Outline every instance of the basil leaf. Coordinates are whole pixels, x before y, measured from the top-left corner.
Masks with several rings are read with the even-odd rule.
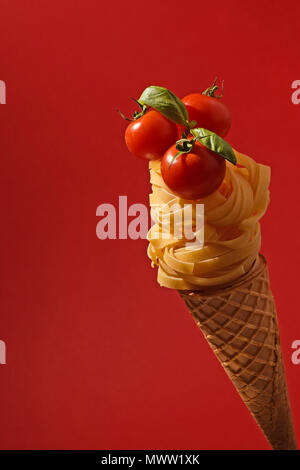
[[[216,134],[210,131],[203,128],[195,128],[190,131],[193,136],[198,140],[206,147],[229,161],[236,166],[237,161],[233,150],[229,143],[220,137]]]
[[[183,126],[187,126],[188,122],[188,113],[184,105],[180,99],[169,90],[165,88],[157,86],[150,86],[144,90],[138,101],[143,104],[151,107],[156,110],[162,114],[170,120],[178,124]]]

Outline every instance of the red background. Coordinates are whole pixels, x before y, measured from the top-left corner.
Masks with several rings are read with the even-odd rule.
[[[166,86],[180,96],[206,88],[216,75],[225,80],[225,101],[232,111],[233,125],[228,139],[238,149],[272,167],[271,205],[262,223],[264,253],[268,260],[273,290],[277,301],[282,342],[296,430],[300,439],[299,367],[291,363],[291,342],[300,338],[298,296],[300,251],[298,199],[299,189],[299,107],[291,103],[291,82],[299,77],[299,0],[242,2],[238,0],[208,2],[196,0],[176,7],[175,2],[153,0],[147,4],[137,0],[126,2],[18,0],[1,0],[1,78],[7,84],[7,104],[0,107],[1,183],[1,303],[0,338],[7,344],[7,365],[0,365],[0,448],[205,449],[266,449],[268,445],[203,338],[175,291],[160,288],[146,255],[147,241],[117,240],[100,241],[95,235],[97,206],[103,202],[117,204],[119,195],[128,195],[128,203],[148,203],[149,184],[147,164],[129,155],[123,140],[125,124],[113,109],[117,107],[128,113],[134,109],[128,97],[137,96],[150,84]]]

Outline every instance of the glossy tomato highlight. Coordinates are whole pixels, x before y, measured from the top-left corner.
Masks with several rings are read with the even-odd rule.
[[[194,119],[197,123],[196,127],[201,127],[211,131],[223,138],[226,136],[231,126],[231,113],[225,104],[218,98],[198,93],[194,93],[186,96],[181,100],[184,104],[188,112],[190,122]]]
[[[125,136],[126,145],[132,154],[140,158],[147,160],[151,160],[160,159],[168,148],[175,143],[178,137],[178,133],[176,124],[172,122],[155,110],[151,110],[136,120],[131,122],[126,129]]]
[[[164,155],[161,162],[161,171],[162,177],[165,183],[175,194],[184,199],[195,200],[206,197],[216,191],[221,184],[224,178],[226,169],[226,164],[225,159],[205,147],[199,142],[195,142],[193,149],[188,153],[184,153],[179,156],[173,161],[174,157],[178,152],[175,145],[171,146]]]

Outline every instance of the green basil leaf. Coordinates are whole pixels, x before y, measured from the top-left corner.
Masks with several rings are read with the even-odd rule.
[[[237,161],[233,150],[229,143],[220,137],[216,134],[210,131],[203,128],[195,128],[190,131],[193,136],[198,140],[206,147],[229,161],[236,166]]]
[[[144,90],[138,101],[143,104],[151,107],[156,110],[162,114],[170,120],[178,124],[183,126],[187,126],[188,122],[188,113],[184,105],[180,99],[169,90],[165,88],[157,86],[150,86]]]

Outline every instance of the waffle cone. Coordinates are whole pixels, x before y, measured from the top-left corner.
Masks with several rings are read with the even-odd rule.
[[[281,350],[275,304],[269,284],[269,278],[267,264],[265,259],[261,254],[255,264],[248,273],[230,285],[202,290],[188,291],[179,291],[193,317],[227,373],[231,379],[239,394],[260,427],[273,449],[296,450],[297,446],[293,425],[282,354]]]

